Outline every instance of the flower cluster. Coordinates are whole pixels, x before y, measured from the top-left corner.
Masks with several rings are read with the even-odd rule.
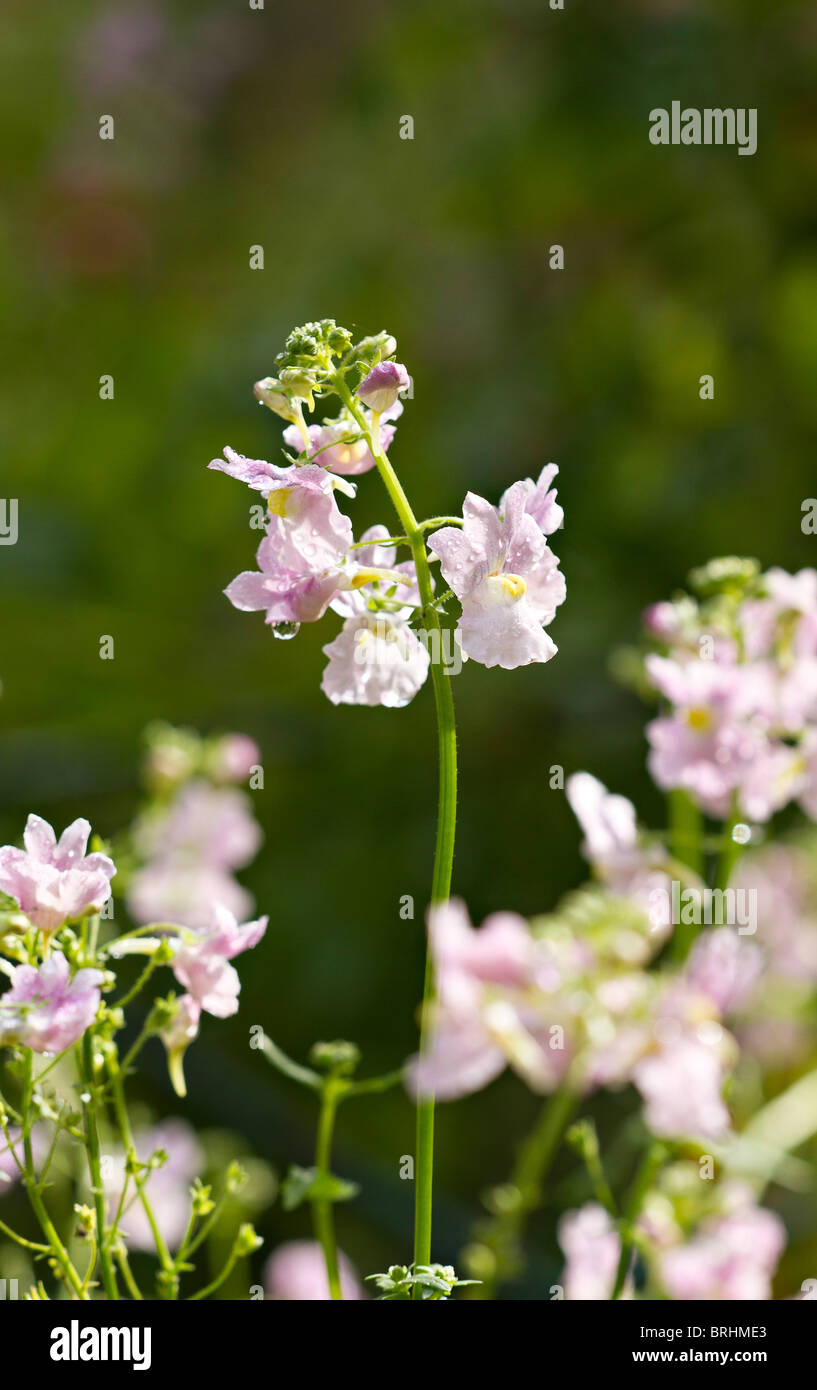
[[[495,914],[475,931],[461,903],[453,902],[430,911],[429,936],[437,983],[431,1045],[408,1066],[411,1090],[451,1100],[482,1088],[509,1065],[537,1092],[548,1093],[560,1086],[585,1096],[600,1085],[619,1087],[631,1081],[643,1097],[645,1123],[654,1134],[680,1139],[725,1139],[731,1125],[722,1090],[738,1056],[737,1043],[722,1023],[750,994],[760,967],[759,950],[727,926],[702,935],[687,962],[677,970],[646,973],[645,969],[658,945],[638,912],[617,912],[604,898],[585,894],[558,916],[529,923],[511,913]]]
[[[397,343],[386,332],[353,345],[349,332],[326,320],[293,331],[276,363],[276,375],[255,383],[256,399],[288,422],[283,434],[284,464],[246,458],[229,448],[208,466],[241,481],[266,500],[265,534],[257,550],[257,569],[240,574],[224,591],[236,608],[262,612],[276,637],[293,637],[301,623],[319,620],[331,607],[345,619],[341,633],[323,649],[329,659],[321,686],[334,704],[405,706],[426,679],[431,661],[441,661],[441,649],[432,650],[427,623],[431,611],[439,640],[439,616],[452,596],[462,608],[455,632],[462,654],[484,665],[510,668],[549,660],[557,649],[545,631],[565,597],[565,582],[546,538],[563,523],[552,485],[557,469],[548,464],[537,481],[523,480],[506,490],[498,507],[469,492],[460,518],[434,530],[434,522],[418,523],[399,495],[387,455],[411,380],[404,366],[392,359]],[[377,466],[383,474],[407,534],[392,539],[384,526],[370,528],[355,542],[350,519],[338,506],[338,493],[354,497],[355,489],[344,477],[364,473]],[[324,395],[338,399],[338,415],[307,425],[303,411]],[[435,601],[429,565],[436,558],[449,589]],[[397,545],[408,546],[412,557],[397,564]]]
[[[0,1048],[10,1050],[9,1077],[22,1077],[21,1094],[13,1110],[0,1100],[0,1177],[5,1187],[20,1174],[47,1245],[54,1272],[77,1299],[88,1299],[89,1280],[98,1263],[106,1298],[117,1299],[116,1253],[128,1289],[134,1289],[125,1247],[155,1249],[161,1263],[157,1280],[162,1297],[176,1297],[197,1224],[215,1208],[207,1188],[191,1183],[197,1152],[184,1125],[167,1126],[154,1150],[145,1160],[134,1146],[123,1087],[131,1062],[150,1037],[160,1037],[168,1051],[171,1079],[183,1095],[182,1055],[197,1033],[202,1012],[222,1019],[237,1011],[240,982],[231,960],[260,942],[268,919],[240,924],[225,904],[213,900],[207,922],[199,928],[167,921],[117,934],[109,915],[100,916],[117,869],[102,849],[86,854],[91,828],[86,820],[77,820],[58,837],[49,823],[32,814],[26,824],[23,847],[0,847],[0,968],[10,984],[0,996]],[[91,1205],[78,1204],[78,1238],[93,1240],[91,1261],[84,1283],[45,1209],[42,1194],[54,1155],[71,1140],[86,1144]],[[229,861],[247,849],[247,826],[256,829],[245,813],[213,819],[202,805],[177,800],[159,834],[173,828],[175,852],[183,845],[207,854],[226,841]],[[186,993],[153,1001],[134,1043],[120,1062],[116,1036],[126,1025],[125,1010],[160,966],[169,966]],[[230,782],[258,752],[247,741],[232,737],[206,749],[211,776]],[[196,769],[153,749],[149,769],[165,794]],[[109,1002],[122,963],[132,953],[148,959],[139,977],[116,1001]],[[112,1142],[103,1172],[98,1129],[109,1124],[108,1107],[100,1100],[105,1091],[113,1101],[120,1143]],[[256,1249],[255,1232],[245,1224],[235,1238],[231,1261]],[[214,796],[235,797],[234,789],[205,785]],[[49,1058],[35,1076],[35,1057]],[[77,1095],[85,1117],[84,1126],[75,1110]]]
[[[134,827],[130,844],[138,864],[127,882],[126,901],[129,912],[137,923],[166,921],[204,931],[212,922],[212,903],[220,903],[238,917],[248,916],[254,905],[252,897],[233,875],[255,857],[262,840],[262,832],[253,815],[250,797],[239,786],[260,769],[260,750],[246,735],[234,734],[206,741],[193,732],[156,724],[147,731],[148,751],[144,775],[151,794]]]
[[[650,771],[661,789],[683,788],[705,813],[720,819],[731,814],[760,824],[795,799],[812,818],[817,817],[817,570],[807,569],[793,575],[775,567],[762,574],[754,561],[718,560],[689,577],[694,593],[649,608],[645,617],[647,635],[657,648],[646,657],[646,677],[668,706],[647,728]]]

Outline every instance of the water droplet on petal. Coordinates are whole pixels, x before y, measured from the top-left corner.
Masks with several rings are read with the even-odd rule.
[[[298,634],[300,627],[300,623],[296,622],[280,622],[272,625],[272,629],[273,637],[279,640],[290,640]]]

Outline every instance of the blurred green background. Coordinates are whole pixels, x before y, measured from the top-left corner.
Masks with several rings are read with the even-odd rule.
[[[815,540],[800,533],[801,501],[814,492],[817,350],[815,71],[817,14],[808,0],[566,0],[563,13],[538,0],[422,0],[249,5],[247,0],[68,0],[40,9],[7,0],[0,15],[0,104],[6,199],[0,222],[0,277],[7,343],[2,381],[1,495],[19,498],[19,543],[0,548],[0,842],[16,840],[31,809],[60,825],[81,814],[104,836],[130,821],[137,804],[141,729],[152,719],[252,734],[262,746],[267,786],[253,796],[267,845],[244,880],[272,921],[263,945],[243,962],[242,1010],[233,1021],[209,1020],[189,1058],[190,1101],[174,1101],[157,1047],[141,1094],[159,1110],[237,1131],[280,1168],[310,1159],[313,1118],[308,1104],[247,1046],[257,1023],[299,1058],[316,1038],[351,1037],[363,1048],[365,1073],[394,1068],[413,1048],[435,812],[431,688],[404,711],[333,709],[318,688],[332,615],[288,645],[273,642],[259,615],[237,614],[220,591],[255,553],[244,490],[204,467],[228,443],[254,457],[277,457],[279,423],[250,394],[293,324],[329,315],[361,333],[389,328],[416,383],[391,455],[420,515],[455,513],[469,487],[495,500],[510,482],[557,461],[567,525],[556,537],[569,595],[551,630],[561,652],[552,664],[508,673],[469,666],[454,684],[460,729],[461,805],[455,883],[478,921],[493,908],[543,911],[583,878],[575,822],[547,770],[588,768],[637,801],[643,818],[660,824],[664,809],[645,772],[644,710],[609,678],[610,653],[636,636],[640,610],[714,553],[744,552],[791,569],[815,562]],[[395,1092],[342,1110],[335,1169],[364,1184],[361,1199],[339,1212],[340,1243],[364,1272],[408,1257],[413,1184],[398,1180],[399,1157],[413,1150],[413,1112]],[[456,1258],[485,1185],[503,1179],[537,1102],[510,1078],[439,1115],[437,1257]],[[733,148],[655,148],[648,142],[648,112],[677,98],[690,105],[758,107],[758,154],[746,159]],[[377,476],[367,474],[351,512],[357,529],[390,516]],[[307,1230],[307,1215],[274,1208],[260,1225],[269,1246]],[[525,1296],[559,1268],[541,1230],[539,1248]],[[115,116],[116,140],[98,139],[99,115]],[[715,401],[698,399],[701,374],[715,374]],[[417,920],[399,919],[402,894],[415,895]],[[114,375],[115,400],[98,399],[101,375]],[[101,635],[115,637],[115,660],[98,659]],[[565,270],[549,269],[551,245],[565,246]],[[265,270],[249,270],[252,244],[264,245]],[[405,114],[414,117],[414,140],[398,138]]]

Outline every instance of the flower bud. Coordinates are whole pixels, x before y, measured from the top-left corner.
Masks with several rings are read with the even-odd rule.
[[[271,376],[255,383],[253,389],[254,394],[257,400],[290,423],[298,424],[298,415],[292,405],[289,397],[285,391],[281,389],[281,384],[279,380]]]
[[[409,388],[410,380],[405,365],[387,360],[376,365],[357,388],[357,397],[374,412],[379,414],[393,406],[396,402],[400,391]]]

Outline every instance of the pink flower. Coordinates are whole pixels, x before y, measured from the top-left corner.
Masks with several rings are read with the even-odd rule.
[[[253,739],[243,734],[229,734],[220,740],[215,750],[212,765],[212,775],[219,780],[233,782],[243,782],[261,762],[261,755],[259,747]]]
[[[772,1277],[784,1245],[785,1230],[777,1215],[755,1205],[748,1195],[740,1205],[727,1215],[706,1220],[688,1243],[670,1248],[661,1256],[660,1271],[665,1288],[673,1299],[708,1301],[749,1301],[770,1299]]]
[[[690,987],[709,998],[722,1018],[741,1005],[751,993],[763,969],[763,956],[757,945],[748,941],[733,928],[726,926],[702,932],[695,943],[686,967],[686,979]]]
[[[0,1043],[26,1046],[39,1053],[60,1053],[76,1042],[93,1022],[100,1004],[100,986],[104,979],[103,973],[95,969],[81,969],[71,978],[67,959],[60,953],[54,953],[38,969],[29,965],[18,965],[11,974],[12,988],[0,997]]]
[[[526,511],[534,520],[544,535],[549,535],[562,527],[564,518],[563,508],[556,502],[556,491],[551,485],[559,471],[557,465],[550,463],[544,467],[535,483],[530,479],[526,479],[514,485],[524,489],[526,494]],[[501,514],[505,512],[510,490],[509,488],[502,496],[499,509]]]
[[[243,867],[255,856],[263,837],[260,827],[253,817],[248,796],[240,790],[213,787],[204,780],[196,780],[183,787],[167,813],[140,822],[135,837],[140,855],[167,860],[172,857],[218,869],[235,869]]]
[[[78,819],[66,828],[58,841],[50,824],[36,815],[29,815],[24,834],[25,851],[10,846],[0,847],[0,889],[13,899],[36,927],[48,932],[56,931],[64,922],[99,910],[110,895],[110,881],[116,872],[113,862],[105,854],[85,854],[91,828],[88,820]]]
[[[722,1098],[724,1075],[723,1065],[717,1047],[681,1033],[678,1038],[641,1059],[632,1069],[632,1078],[645,1102],[645,1124],[656,1135],[674,1138],[695,1137],[715,1139],[723,1138],[729,1126],[729,1115]]]
[[[408,704],[426,680],[430,663],[429,653],[407,622],[420,601],[414,564],[410,561],[395,565],[396,549],[381,543],[389,534],[385,526],[373,526],[360,539],[371,543],[356,550],[362,574],[378,575],[362,588],[338,594],[332,602],[332,608],[346,618],[341,633],[322,649],[329,659],[322,678],[322,690],[333,703],[399,708]],[[389,609],[377,608],[378,600],[389,602]],[[391,605],[405,600],[404,607],[394,609]]]
[[[322,677],[321,687],[332,703],[400,708],[408,704],[426,680],[430,663],[429,653],[408,625],[388,613],[366,613],[347,619],[340,634],[322,649],[329,660]]]
[[[252,909],[255,900],[227,871],[186,857],[173,855],[166,859],[158,858],[135,873],[128,886],[127,903],[129,913],[139,924],[170,923],[183,925],[196,931],[206,929],[211,923],[213,902],[222,902],[237,918],[246,917]]]
[[[215,459],[209,465],[243,481],[267,498],[270,511],[267,534],[257,550],[259,571],[243,572],[224,590],[233,605],[244,611],[265,610],[270,624],[310,621],[320,618],[337,590],[348,585],[340,571],[352,541],[352,523],[337,508],[331,476],[323,468],[313,465],[280,467],[260,460],[249,460],[226,448],[227,463]]]
[[[565,1213],[560,1219],[558,1227],[558,1239],[567,1260],[562,1277],[565,1299],[569,1301],[606,1301],[610,1299],[615,1281],[621,1250],[621,1241],[608,1212],[599,1203],[589,1202],[579,1210]]]
[[[310,444],[308,457],[319,465],[339,475],[350,476],[360,475],[375,467],[375,459],[365,439],[360,436],[360,427],[350,414],[344,413],[336,419],[308,426]],[[397,427],[387,422],[396,420],[402,414],[403,404],[398,400],[380,416],[380,445],[385,452],[393,441]],[[288,426],[283,433],[283,438],[288,447],[298,453],[304,451],[304,442],[298,426]]]
[[[463,605],[458,631],[463,651],[467,656],[489,667],[498,665],[506,669],[549,660],[558,649],[542,628],[552,620],[565,595],[565,581],[534,517],[528,513],[529,487],[524,481],[513,485],[504,496],[502,514],[481,497],[468,492],[463,507],[463,528],[445,527],[429,536],[429,547],[440,558],[442,574]]]
[[[642,908],[654,931],[666,930],[671,924],[670,878],[658,868],[662,856],[659,848],[652,850],[641,845],[634,807],[624,796],[610,794],[600,781],[585,771],[568,777],[565,789],[569,803],[585,835],[582,851],[612,893],[629,899]]]
[[[278,1247],[267,1261],[264,1272],[264,1285],[267,1298],[275,1300],[298,1301],[330,1300],[330,1295],[324,1255],[318,1242],[303,1240],[288,1242]],[[345,1301],[359,1301],[365,1298],[354,1267],[342,1251],[338,1251],[338,1263],[342,1295]]]
[[[397,401],[399,392],[408,389],[410,385],[410,378],[404,365],[393,361],[388,361],[377,364],[358,387],[356,394],[361,401],[375,413],[380,414],[394,406]]]
[[[239,925],[233,914],[221,902],[213,905],[213,924],[193,942],[186,941],[174,957],[172,968],[177,979],[200,1005],[203,1010],[217,1017],[228,1017],[237,1012],[240,983],[236,970],[228,962],[239,954],[257,945],[266,931],[268,916]]]
[[[414,1094],[435,1094],[439,1100],[454,1099],[483,1088],[509,1065],[536,1091],[548,1091],[556,1085],[566,1069],[567,1055],[556,1013],[544,991],[553,991],[561,980],[545,950],[532,938],[524,920],[511,913],[493,914],[478,932],[472,928],[464,905],[456,900],[429,910],[430,947],[435,966],[438,996],[429,1048],[409,1063],[408,1084]]]
[[[647,671],[654,685],[675,706],[671,715],[655,719],[646,729],[651,748],[648,767],[659,786],[665,790],[680,787],[688,791],[708,814],[724,818],[729,812],[733,795],[752,768],[755,760],[766,752],[767,742],[763,728],[747,717],[762,710],[768,689],[761,673],[751,666],[727,665],[696,659],[681,663],[654,655],[647,657]]]

